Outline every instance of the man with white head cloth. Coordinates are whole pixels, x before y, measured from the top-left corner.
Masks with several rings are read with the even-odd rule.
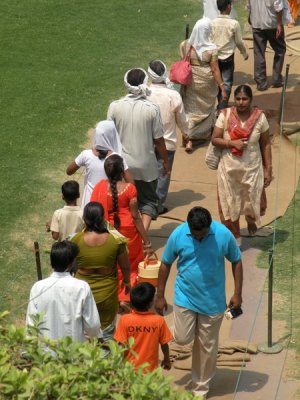
[[[124,82],[129,94],[122,98],[111,103],[108,110],[107,118],[114,121],[117,128],[122,145],[122,154],[126,161],[133,176],[138,195],[138,206],[142,216],[143,224],[146,230],[149,228],[152,219],[156,219],[158,212],[158,198],[156,193],[158,173],[158,168],[155,153],[155,148],[163,161],[163,166],[164,174],[169,174],[169,169],[167,153],[164,138],[164,132],[159,107],[145,97],[150,93],[147,83],[148,77],[146,71],[140,68],[135,68],[128,71],[125,75]]]
[[[168,155],[169,167],[171,172],[175,154],[177,141],[176,126],[180,129],[183,135],[187,136],[188,128],[188,120],[184,110],[182,99],[179,93],[170,87],[166,65],[160,60],[152,60],[149,64],[148,69],[148,73],[152,81],[150,88],[151,92],[149,99],[159,106],[161,114],[164,130],[164,137]],[[157,193],[159,200],[158,214],[162,214],[168,211],[164,204],[166,200],[170,183],[171,174],[163,175],[163,161],[158,153],[157,155],[159,173],[157,189]]]

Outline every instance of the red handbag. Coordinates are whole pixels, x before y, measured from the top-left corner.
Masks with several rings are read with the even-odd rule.
[[[183,60],[178,61],[171,65],[170,69],[169,78],[171,82],[183,85],[185,86],[190,84],[192,80],[192,68],[190,64],[190,59],[192,46],[190,48]]]

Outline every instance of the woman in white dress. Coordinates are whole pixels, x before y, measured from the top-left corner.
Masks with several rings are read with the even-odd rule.
[[[66,170],[67,175],[72,175],[81,167],[85,167],[84,188],[81,204],[81,208],[84,208],[87,203],[89,203],[92,191],[94,187],[99,181],[107,178],[104,168],[105,159],[112,154],[117,154],[122,156],[122,147],[119,136],[113,121],[104,120],[99,122],[96,126],[95,131],[94,141],[92,149],[85,150],[80,153],[73,162],[69,164]],[[124,176],[125,181],[132,183],[134,183],[125,160],[123,159],[125,171]]]
[[[216,123],[212,136],[212,144],[222,149],[222,153],[217,172],[218,194],[220,221],[232,231],[239,244],[240,240],[240,228],[239,223],[240,215],[245,215],[248,228],[249,235],[254,235],[260,222],[260,218],[266,211],[266,197],[264,188],[270,185],[272,178],[272,166],[271,145],[269,135],[269,125],[264,113],[256,107],[252,107],[252,91],[248,85],[239,85],[234,92],[235,106],[222,110]]]

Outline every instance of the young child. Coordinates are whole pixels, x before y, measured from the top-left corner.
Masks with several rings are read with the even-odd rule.
[[[115,340],[123,344],[127,343],[129,337],[134,337],[134,344],[132,348],[137,354],[137,358],[129,351],[127,354],[127,360],[130,361],[137,367],[146,362],[149,364],[144,370],[145,372],[153,370],[159,366],[159,343],[164,356],[161,366],[165,369],[170,369],[171,367],[168,342],[172,340],[172,336],[163,317],[154,313],[149,311],[153,303],[155,293],[155,289],[153,285],[146,282],[138,284],[131,289],[130,298],[133,311],[129,314],[122,315],[119,321],[114,337]]]
[[[79,184],[75,181],[71,180],[64,183],[61,188],[62,193],[62,197],[66,204],[63,208],[56,210],[53,215],[50,225],[48,222],[47,226],[50,230],[52,234],[52,239],[61,241],[67,238],[70,234],[79,232],[83,229],[84,225],[82,216],[83,212],[77,204],[77,200],[80,196],[79,189]]]
[[[222,102],[221,99],[221,92],[219,89],[218,98],[218,110],[228,107],[228,103],[230,96],[233,83],[234,69],[234,53],[237,46],[245,61],[249,57],[244,43],[242,39],[240,23],[229,16],[232,9],[232,0],[217,0],[217,5],[220,15],[212,21],[212,34],[211,39],[216,44],[218,51],[218,63],[227,96],[227,100]]]

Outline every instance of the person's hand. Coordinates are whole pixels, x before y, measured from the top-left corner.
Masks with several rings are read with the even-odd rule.
[[[47,221],[45,225],[46,227],[46,232],[50,232],[50,229],[51,221]]]
[[[264,186],[265,188],[269,186],[273,178],[272,175],[272,170],[267,168],[265,168],[264,171]]]
[[[161,315],[165,314],[164,313],[164,311],[167,311],[167,307],[168,308],[166,300],[164,296],[162,297],[158,297],[158,296],[156,297],[155,306],[156,312]]]
[[[248,60],[249,56],[249,54],[247,53],[244,58],[245,61]]]
[[[240,306],[241,306],[242,302],[242,296],[238,294],[234,294],[231,298],[228,305],[228,308],[236,308]]]
[[[221,101],[226,101],[228,98],[228,96],[223,85],[222,84],[221,91]]]
[[[154,254],[154,249],[153,251],[152,245],[150,241],[146,241],[148,242],[144,242],[143,247],[144,254],[146,258],[148,258]]]
[[[154,251],[150,243],[150,246],[144,246],[144,249],[143,247],[145,257],[148,258],[154,254]]]
[[[126,282],[123,280],[122,279],[121,285],[121,289],[125,288],[124,292],[125,294],[129,294],[129,293],[131,289],[131,284],[130,282]]]
[[[283,32],[283,28],[282,24],[278,24],[277,26],[276,33],[276,39],[277,39],[281,36]]]
[[[171,362],[169,358],[162,360],[161,365],[162,368],[166,370],[170,370],[171,368]]]
[[[238,140],[231,140],[231,142],[232,146],[239,150],[242,150],[246,148],[247,146],[247,142],[240,139],[236,139]]]
[[[163,176],[170,175],[170,170],[168,161],[164,161],[163,164]]]

